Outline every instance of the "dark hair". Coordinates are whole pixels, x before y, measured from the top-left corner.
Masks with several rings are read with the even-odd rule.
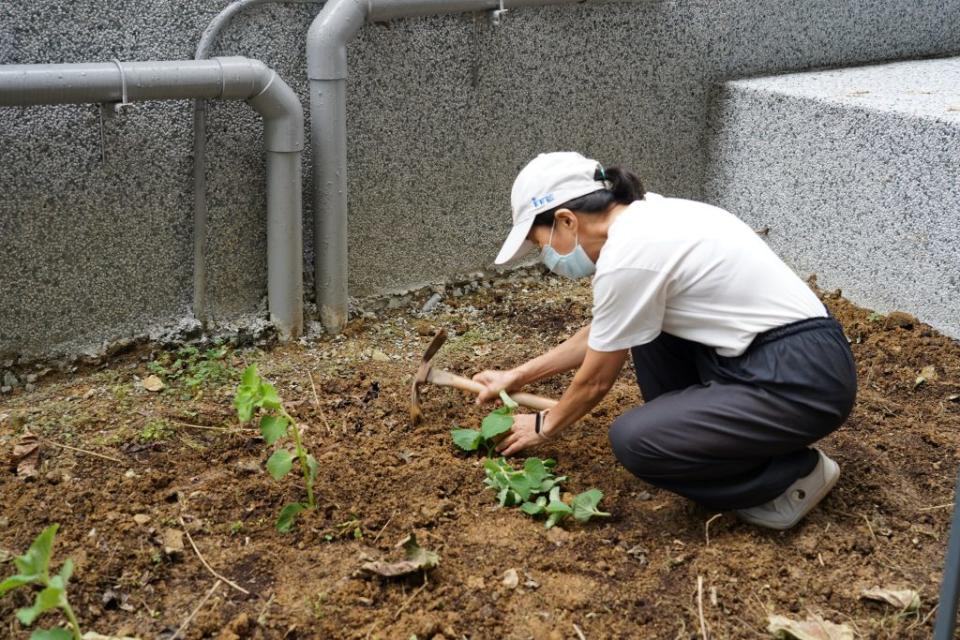
[[[609,188],[602,188],[596,191],[566,202],[547,211],[542,212],[536,216],[533,222],[533,226],[551,226],[554,222],[555,213],[560,209],[568,209],[575,212],[586,213],[598,213],[606,211],[613,203],[628,204],[644,198],[645,190],[641,181],[637,176],[628,170],[616,167],[603,169],[599,165],[594,176],[595,180],[609,184]]]

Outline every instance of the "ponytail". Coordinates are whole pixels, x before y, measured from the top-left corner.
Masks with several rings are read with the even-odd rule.
[[[605,168],[598,165],[593,179],[604,185],[596,191],[569,201],[537,215],[533,222],[533,226],[549,226],[553,224],[556,211],[562,208],[581,213],[599,213],[607,211],[614,204],[628,205],[635,201],[643,199],[646,193],[640,178],[627,169],[616,167]]]

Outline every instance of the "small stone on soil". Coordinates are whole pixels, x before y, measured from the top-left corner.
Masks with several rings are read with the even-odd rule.
[[[514,589],[518,587],[519,583],[519,579],[518,572],[512,568],[505,571],[503,575],[502,584],[509,589]]]
[[[150,522],[151,518],[148,514],[135,514],[132,519],[139,525],[144,525]]]

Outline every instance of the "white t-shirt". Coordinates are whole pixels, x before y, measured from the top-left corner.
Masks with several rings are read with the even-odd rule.
[[[826,308],[800,278],[786,266],[755,232],[732,214],[711,205],[648,193],[644,200],[634,202],[615,219],[608,231],[608,238],[599,255],[593,283],[593,316],[588,345],[596,351],[615,351],[651,342],[662,332],[713,347],[720,356],[740,356],[759,332],[807,318],[827,316]]]

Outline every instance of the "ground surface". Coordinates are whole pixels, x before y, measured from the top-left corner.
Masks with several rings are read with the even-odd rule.
[[[578,638],[661,638],[700,637],[696,582],[703,577],[703,616],[711,638],[764,638],[770,612],[801,618],[810,612],[850,625],[861,638],[926,638],[930,635],[960,449],[960,346],[921,325],[902,327],[832,296],[826,300],[852,341],[860,372],[860,395],[850,422],[823,444],[844,471],[837,489],[803,524],[787,534],[757,530],[725,514],[704,527],[713,514],[642,483],[617,466],[606,443],[606,425],[619,411],[640,401],[628,369],[598,410],[537,454],[555,457],[571,491],[600,487],[610,520],[550,530],[514,510],[496,509],[479,461],[453,451],[450,426],[476,426],[484,412],[456,391],[433,388],[424,392],[425,422],[414,429],[407,422],[409,381],[433,328],[442,326],[455,335],[436,358],[446,368],[469,374],[484,366],[516,364],[559,341],[588,319],[589,290],[523,273],[446,303],[427,316],[396,309],[351,324],[347,336],[270,349],[240,349],[226,357],[235,369],[256,361],[305,428],[304,439],[319,461],[318,509],[283,536],[272,527],[280,507],[303,496],[295,474],[277,483],[262,471],[270,450],[255,432],[239,431],[231,404],[233,382],[210,379],[191,393],[181,378],[157,393],[142,388],[150,361],[171,363],[158,349],[129,354],[102,368],[47,376],[29,394],[21,390],[0,399],[0,549],[21,553],[44,525],[59,522],[56,563],[69,556],[78,563],[70,596],[84,629],[168,639],[216,584],[190,546],[168,555],[163,542],[184,523],[209,565],[251,593],[247,595],[221,584],[185,629],[187,638]],[[395,543],[411,532],[443,558],[428,576],[389,581],[359,577],[355,571],[366,558],[396,557]],[[916,588],[924,599],[919,613],[906,615],[858,599],[861,589],[874,586]],[[41,437],[39,469],[35,480],[19,479],[11,451],[26,429]],[[12,612],[27,602],[26,593],[0,599],[0,637],[25,638]],[[502,584],[505,570],[516,569],[520,584],[513,590]],[[559,379],[535,390],[556,396],[564,385]],[[116,461],[57,447],[53,443],[96,451]],[[0,570],[13,573],[0,550]],[[317,383],[314,401],[308,371]]]

